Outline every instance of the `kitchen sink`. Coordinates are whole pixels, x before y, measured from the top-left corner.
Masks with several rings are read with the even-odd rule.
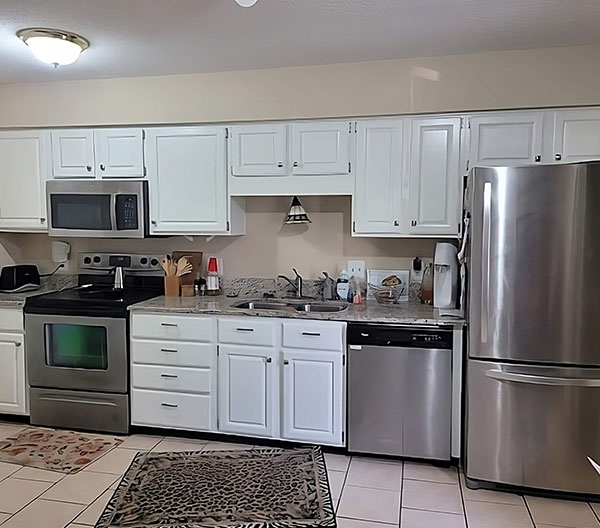
[[[347,309],[347,305],[341,303],[307,302],[300,303],[289,300],[284,301],[280,300],[251,300],[238,301],[231,306],[235,308],[254,310],[265,310],[284,311],[295,310],[299,312],[310,312],[333,313],[343,311]]]

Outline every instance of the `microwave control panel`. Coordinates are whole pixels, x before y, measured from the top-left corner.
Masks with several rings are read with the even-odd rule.
[[[139,226],[138,217],[138,199],[137,195],[127,194],[116,195],[116,224],[117,230],[137,230]]]

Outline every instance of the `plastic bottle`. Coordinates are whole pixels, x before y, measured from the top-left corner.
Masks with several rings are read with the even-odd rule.
[[[348,301],[349,287],[349,278],[346,270],[344,269],[338,277],[336,284],[336,293],[339,300]]]
[[[421,290],[420,297],[422,304],[433,304],[433,267],[430,262],[425,268],[423,273],[423,277],[421,285]]]
[[[208,263],[207,269],[206,290],[206,295],[211,295],[213,296],[221,294],[220,285],[220,279],[218,271],[218,265],[216,257],[210,257]]]

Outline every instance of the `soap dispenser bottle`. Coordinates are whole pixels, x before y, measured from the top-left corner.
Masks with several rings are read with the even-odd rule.
[[[343,269],[336,282],[336,294],[339,300],[348,301],[349,285],[349,277],[346,270]]]

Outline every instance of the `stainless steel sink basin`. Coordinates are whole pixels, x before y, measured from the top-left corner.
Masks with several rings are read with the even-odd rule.
[[[242,309],[259,310],[279,310],[284,311],[290,309],[290,304],[283,302],[279,301],[257,300],[249,300],[245,301],[241,301],[237,302],[232,305],[233,307]]]
[[[299,304],[294,306],[297,311],[304,312],[319,312],[324,313],[341,312],[347,309],[349,307],[345,304],[305,303],[303,304]]]

